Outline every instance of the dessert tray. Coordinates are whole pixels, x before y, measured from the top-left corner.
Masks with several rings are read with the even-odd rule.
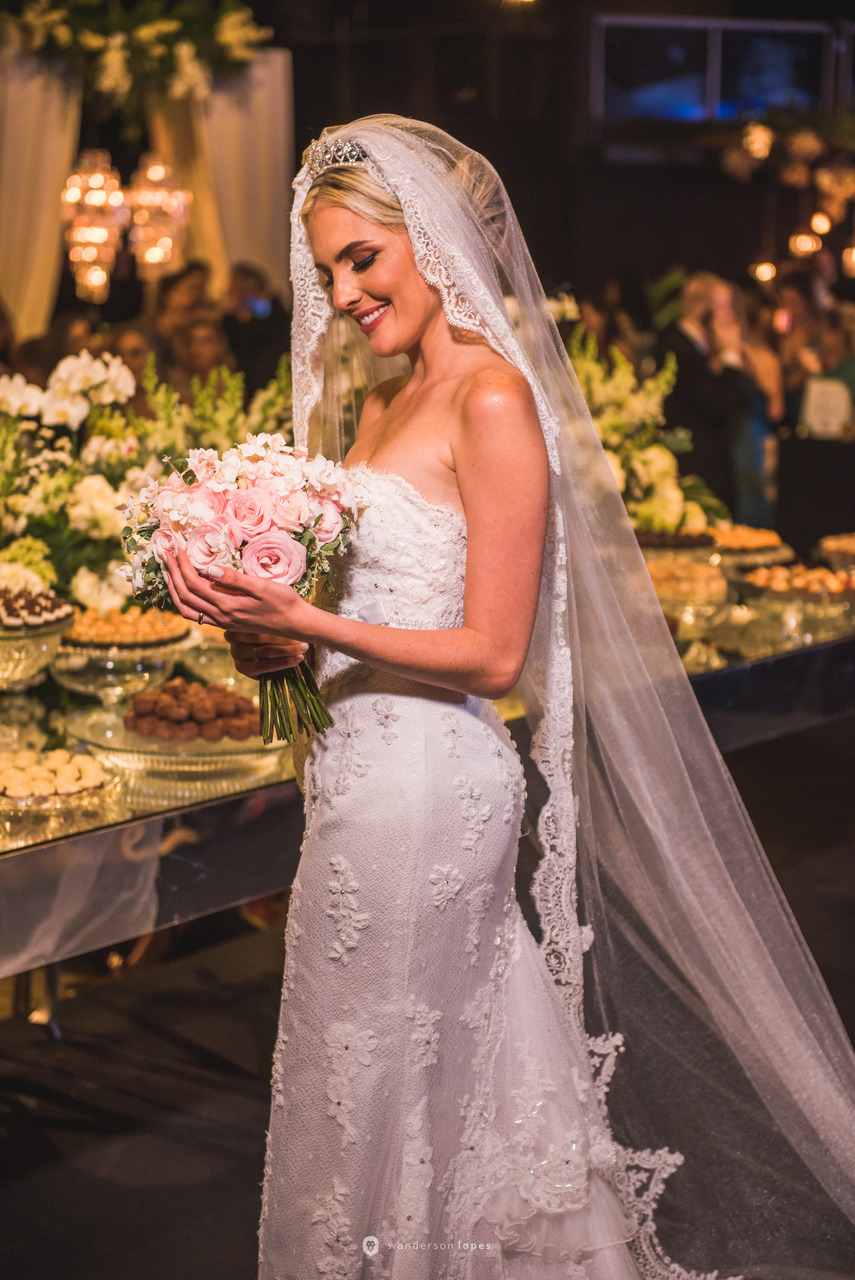
[[[214,743],[200,738],[188,743],[147,739],[125,728],[121,716],[111,710],[96,708],[73,713],[67,720],[67,734],[87,746],[92,755],[107,768],[122,773],[122,798],[131,808],[142,810],[197,803],[278,778],[293,777],[290,748],[278,741],[265,746],[259,736],[241,742],[226,738]]]
[[[729,580],[744,599],[791,600],[798,600],[818,605],[855,602],[855,586],[839,589],[832,589],[828,586],[823,587],[821,579],[817,577],[813,587],[798,586],[781,579],[779,586],[777,580],[766,583],[760,583],[751,580],[751,575],[736,571],[727,574]],[[821,571],[809,571],[815,575]]]

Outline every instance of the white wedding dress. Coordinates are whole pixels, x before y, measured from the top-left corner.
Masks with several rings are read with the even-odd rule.
[[[525,925],[512,890],[524,795],[520,762],[491,704],[379,673],[332,652],[320,654],[320,675],[336,724],[312,744],[306,768],[307,831],[292,898],[260,1233],[260,1280],[584,1280],[833,1280],[853,1274],[855,1250],[855,1055],[701,714],[671,639],[600,440],[561,341],[508,196],[488,160],[428,123],[380,115],[326,130],[303,157],[291,214],[293,420],[295,445],[337,460],[347,451],[365,390],[404,370],[374,356],[367,336],[336,314],[320,280],[302,214],[308,191],[330,169],[360,165],[402,208],[417,268],[441,297],[448,324],[479,336],[527,377],[537,406],[550,466],[549,518],[537,617],[521,683],[540,794],[526,808],[541,855],[531,888],[544,936],[539,946]],[[402,477],[361,469],[369,504],[337,569],[338,609],[381,625],[434,629],[461,621],[467,532],[461,514],[426,501]]]
[[[315,740],[305,766],[306,833],[286,930],[286,961],[260,1231],[260,1280],[308,1280],[313,1276],[416,1280],[638,1280],[627,1246],[637,1226],[608,1183],[616,1152],[603,1112],[604,1088],[592,1075],[590,1059],[514,896],[514,875],[524,798],[523,771],[508,732],[490,702],[375,671],[334,651],[322,651],[318,676],[336,723]],[[461,625],[467,542],[465,518],[454,509],[429,502],[401,477],[360,466],[351,469],[370,499],[338,567],[334,587],[338,611],[351,614],[381,601],[389,626],[429,629]]]

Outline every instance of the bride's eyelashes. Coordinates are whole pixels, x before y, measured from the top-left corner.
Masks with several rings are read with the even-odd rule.
[[[377,252],[375,252],[358,261],[353,261],[352,267],[354,272],[361,273],[365,271],[373,264],[377,257]]]
[[[368,270],[377,259],[379,251],[376,251],[357,261],[352,261],[352,269],[355,273],[360,274]],[[327,290],[333,287],[333,277],[327,273],[321,281],[322,287]]]

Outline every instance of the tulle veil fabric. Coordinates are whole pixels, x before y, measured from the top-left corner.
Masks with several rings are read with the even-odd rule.
[[[640,1275],[649,1280],[741,1275],[756,1280],[830,1280],[855,1275],[855,1056],[827,990],[769,866],[680,664],[585,402],[552,318],[508,195],[488,161],[431,125],[395,116],[374,116],[323,131],[322,141],[355,140],[365,149],[368,168],[402,205],[419,270],[440,291],[450,324],[478,333],[526,375],[536,399],[550,460],[550,522],[537,619],[522,686],[533,731],[532,754],[549,791],[536,823],[542,856],[532,889],[543,930],[542,953],[590,1050],[604,1114],[620,1147],[612,1184],[642,1225],[631,1247]],[[334,312],[320,284],[300,213],[312,176],[305,165],[295,180],[292,232],[294,422],[296,441],[340,457],[364,388],[407,366],[374,359],[364,338]]]

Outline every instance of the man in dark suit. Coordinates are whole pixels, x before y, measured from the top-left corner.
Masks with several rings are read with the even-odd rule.
[[[681,473],[699,475],[732,512],[736,502],[736,485],[733,444],[749,406],[754,385],[743,364],[742,332],[734,310],[731,289],[725,281],[710,273],[698,273],[688,278],[683,289],[681,318],[661,335],[656,348],[659,364],[670,351],[677,359],[676,386],[663,404],[667,428],[683,427],[692,433],[693,451],[678,455]]]

